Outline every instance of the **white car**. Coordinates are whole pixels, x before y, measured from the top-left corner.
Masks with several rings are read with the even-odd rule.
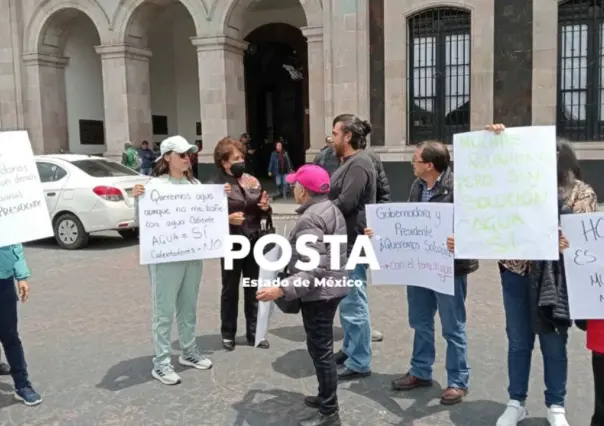
[[[114,161],[100,157],[73,154],[35,155],[35,160],[41,181],[56,240],[62,248],[73,250],[81,248],[87,245],[90,233],[111,230],[118,231],[123,238],[135,238],[139,235],[135,219],[134,199],[132,195],[132,189],[137,184],[144,184],[150,179]]]

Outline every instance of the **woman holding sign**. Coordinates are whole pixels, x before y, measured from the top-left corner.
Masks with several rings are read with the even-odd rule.
[[[564,406],[566,390],[568,363],[567,352],[568,329],[571,325],[567,296],[565,278],[556,272],[558,262],[548,262],[521,260],[506,260],[498,262],[501,276],[508,343],[508,374],[509,384],[508,391],[510,399],[504,412],[497,421],[497,426],[514,426],[529,415],[524,405],[527,397],[532,353],[535,337],[539,337],[541,351],[543,356],[546,391],[545,400],[548,421],[551,426],[568,426]],[[584,213],[597,211],[596,194],[590,186],[581,181],[581,174],[577,159],[571,146],[562,140],[557,143],[557,157],[559,204],[561,213]],[[499,133],[506,129],[500,124],[488,126],[487,130]],[[568,242],[564,236],[560,235],[560,251],[568,247]]]
[[[212,367],[212,361],[202,356],[196,344],[195,330],[197,301],[204,263],[200,260],[193,260],[148,265],[152,291],[153,315],[153,337],[155,348],[152,376],[163,384],[174,385],[181,383],[181,377],[174,371],[171,361],[171,331],[175,312],[178,325],[179,341],[182,353],[178,360],[181,365],[204,370]],[[174,136],[164,140],[160,147],[161,154],[156,161],[156,165],[152,173],[153,178],[145,186],[135,185],[132,196],[139,197],[155,185],[170,184],[188,185],[201,183],[192,176],[190,155],[197,152],[198,148],[190,144],[182,136]]]
[[[231,189],[228,198],[228,203],[230,234],[242,235],[249,239],[251,247],[250,253],[242,259],[234,259],[233,268],[229,270],[225,269],[224,259],[221,261],[222,279],[221,308],[221,331],[224,349],[231,351],[235,349],[235,341],[238,311],[240,282],[242,277],[257,281],[259,274],[259,267],[254,258],[253,253],[254,244],[263,234],[262,221],[270,217],[271,211],[267,193],[263,189],[258,179],[246,173],[245,154],[245,147],[241,142],[230,138],[223,138],[217,145],[214,151],[214,158],[218,173],[209,183],[220,183],[228,185]],[[248,286],[244,288],[244,308],[246,320],[246,334],[247,342],[252,347],[255,343],[255,334],[257,321],[258,305],[256,298],[257,287]],[[269,344],[266,340],[262,340],[257,347],[264,349],[268,348]]]

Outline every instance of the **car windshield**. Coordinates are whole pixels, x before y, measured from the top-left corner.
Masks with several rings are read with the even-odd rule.
[[[138,176],[137,172],[126,167],[118,163],[105,160],[83,160],[73,161],[72,164],[91,176],[100,178],[109,177],[132,176]]]

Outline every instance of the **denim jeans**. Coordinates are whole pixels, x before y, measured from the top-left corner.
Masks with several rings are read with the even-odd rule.
[[[530,289],[531,283],[529,277],[520,275],[504,269],[501,273],[504,306],[506,319],[506,332],[508,340],[508,374],[509,384],[508,391],[510,399],[523,402],[527,399],[532,354],[535,338],[532,326]],[[554,405],[564,406],[566,389],[568,362],[567,357],[567,344],[568,334],[553,333],[539,334],[539,340],[544,364],[545,388],[545,403],[547,407]]]
[[[273,177],[275,177],[275,181],[277,188],[279,194],[282,195],[284,199],[287,197],[288,191],[288,185],[286,181],[286,175],[284,174],[277,174]]]
[[[6,279],[0,279],[0,342],[4,350],[7,362],[11,369],[11,375],[15,385],[15,389],[19,390],[31,386],[28,377],[27,367],[23,347],[18,332],[18,314],[17,310],[18,298],[13,277]]]
[[[354,270],[349,273],[349,280],[361,280],[364,284],[360,287],[352,287],[347,295],[341,302],[339,306],[340,310],[340,321],[344,330],[344,338],[342,350],[348,357],[345,363],[346,367],[356,372],[363,373],[370,371],[372,353],[371,342],[371,330],[367,292],[367,282],[366,265],[357,265]]]
[[[465,302],[467,291],[467,275],[455,277],[454,284],[454,296],[438,293],[425,288],[411,286],[407,287],[407,294],[409,309],[409,324],[414,330],[414,338],[410,374],[420,379],[431,380],[433,367],[435,359],[435,333],[434,328],[436,311],[438,311],[442,325],[442,334],[447,344],[446,355],[447,387],[467,389],[469,380],[470,370],[467,358],[466,313]]]
[[[140,169],[140,173],[143,175],[150,176],[152,172],[152,167],[148,168],[142,168]]]

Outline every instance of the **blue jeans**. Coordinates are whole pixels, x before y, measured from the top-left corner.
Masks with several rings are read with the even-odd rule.
[[[532,326],[530,289],[531,283],[529,277],[519,275],[508,270],[504,270],[501,274],[503,297],[506,320],[506,332],[508,340],[508,374],[509,384],[508,391],[510,399],[523,402],[527,399],[532,354],[535,338]],[[567,334],[560,334],[554,333],[539,334],[540,345],[544,363],[545,395],[545,403],[547,407],[554,405],[564,406],[566,388],[568,364],[567,355]]]
[[[344,338],[342,350],[348,357],[344,365],[351,370],[361,373],[370,372],[370,368],[372,352],[371,345],[371,331],[367,291],[367,282],[366,265],[357,265],[354,270],[349,273],[349,280],[362,280],[364,284],[360,287],[352,287],[347,295],[341,302],[339,306],[340,310],[340,321],[344,330]]]
[[[469,380],[470,371],[467,356],[466,314],[465,301],[467,293],[467,275],[455,277],[454,284],[455,295],[446,295],[424,288],[411,286],[407,287],[407,294],[409,310],[409,324],[414,330],[414,338],[410,374],[420,379],[431,380],[433,367],[435,359],[435,333],[434,328],[436,311],[438,311],[442,325],[442,334],[447,344],[446,355],[447,387],[467,389]]]
[[[276,174],[274,175],[278,193],[280,194],[285,198],[287,197],[288,189],[288,185],[286,181],[286,175],[284,174]]]
[[[23,347],[18,332],[18,298],[13,277],[6,279],[0,279],[0,343],[3,347],[7,361],[16,390],[20,390],[31,385],[28,378],[28,374]]]
[[[151,167],[149,168],[141,168],[140,173],[143,175],[150,176],[152,172],[152,168]]]

